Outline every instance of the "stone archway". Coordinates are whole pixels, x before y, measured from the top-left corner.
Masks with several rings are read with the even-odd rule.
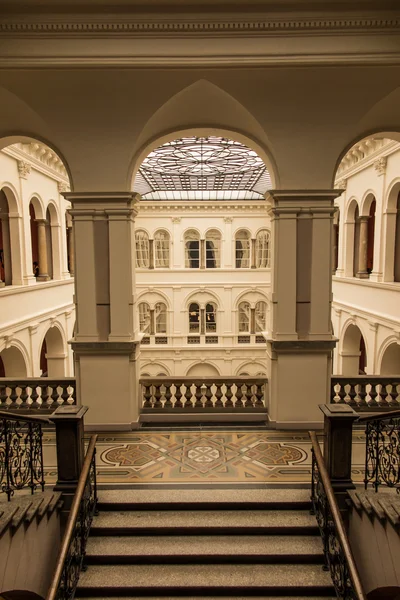
[[[189,368],[186,374],[187,377],[212,377],[219,376],[219,373],[215,366],[209,363],[198,363]]]
[[[358,326],[354,324],[350,324],[346,329],[343,335],[342,347],[341,351],[342,365],[341,372],[343,375],[354,376],[364,373],[367,365],[367,358],[365,341],[361,331]]]
[[[56,378],[61,377],[65,377],[66,365],[66,356],[65,345],[62,333],[58,327],[54,326],[49,328],[44,338],[41,348],[40,360],[41,374],[44,377]]]
[[[380,371],[380,375],[394,375],[400,372],[400,345],[393,341],[386,349],[382,357]]]
[[[0,370],[4,373],[3,377],[16,377],[27,378],[27,366],[25,358],[22,352],[17,346],[11,346],[3,350],[0,354],[1,365],[0,366]]]

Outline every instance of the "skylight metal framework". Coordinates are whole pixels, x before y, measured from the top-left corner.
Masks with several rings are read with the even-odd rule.
[[[177,192],[190,196],[194,191],[197,195],[202,192],[214,192],[215,197],[230,196],[224,192],[242,191],[245,197],[258,197],[271,187],[271,180],[270,175],[263,161],[254,150],[236,141],[221,137],[199,137],[193,136],[179,139],[166,143],[152,151],[143,161],[135,178],[134,189],[147,199],[162,199],[165,193],[170,194]]]

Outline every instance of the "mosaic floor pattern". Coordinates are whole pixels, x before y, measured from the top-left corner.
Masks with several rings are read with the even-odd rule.
[[[311,476],[311,446],[307,432],[261,431],[230,431],[164,431],[99,434],[97,445],[97,458],[98,480],[99,484],[163,484],[190,483],[281,484],[285,483],[308,484]],[[47,484],[56,480],[56,465],[55,436],[49,433],[44,440],[46,472],[45,477]],[[361,483],[363,476],[363,433],[355,432],[353,436],[353,480]]]

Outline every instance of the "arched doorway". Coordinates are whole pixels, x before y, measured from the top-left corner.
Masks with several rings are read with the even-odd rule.
[[[370,206],[367,227],[367,269],[368,275],[372,272],[374,265],[374,252],[375,230],[375,221],[376,205],[376,201],[377,200],[373,199]]]
[[[40,362],[41,376],[50,378],[65,377],[66,365],[66,355],[64,341],[61,332],[58,327],[54,326],[48,330],[45,336],[41,347],[40,358]]]
[[[395,233],[394,256],[394,282],[400,282],[400,190],[397,195],[396,210]]]
[[[400,345],[394,342],[386,348],[386,349],[382,357],[380,372],[381,375],[397,375],[400,371]]]
[[[12,248],[10,231],[9,214],[10,211],[8,201],[6,195],[2,189],[0,192],[0,287],[12,284],[13,277],[12,268]]]
[[[361,331],[357,325],[350,324],[346,329],[343,335],[342,347],[341,351],[342,363],[341,374],[351,376],[362,374],[365,374],[367,366],[367,358],[365,341]]]
[[[30,224],[31,243],[32,261],[32,268],[33,274],[38,281],[40,276],[39,263],[39,256],[38,233],[38,221],[36,213],[37,209],[35,211],[34,202],[31,201],[29,206]]]
[[[23,354],[19,348],[15,346],[10,347],[5,349],[0,353],[0,377],[9,377],[13,378],[16,377],[27,378],[27,367],[25,359]]]

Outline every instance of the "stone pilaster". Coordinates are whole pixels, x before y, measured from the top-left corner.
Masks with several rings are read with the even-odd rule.
[[[369,275],[367,269],[367,259],[368,237],[368,216],[359,216],[359,242],[358,265],[358,270],[356,276],[359,278],[368,278]]]
[[[37,278],[38,281],[48,281],[50,278],[48,272],[48,255],[47,246],[46,223],[47,223],[45,219],[37,219],[38,227],[38,251],[39,271],[39,275]]]

